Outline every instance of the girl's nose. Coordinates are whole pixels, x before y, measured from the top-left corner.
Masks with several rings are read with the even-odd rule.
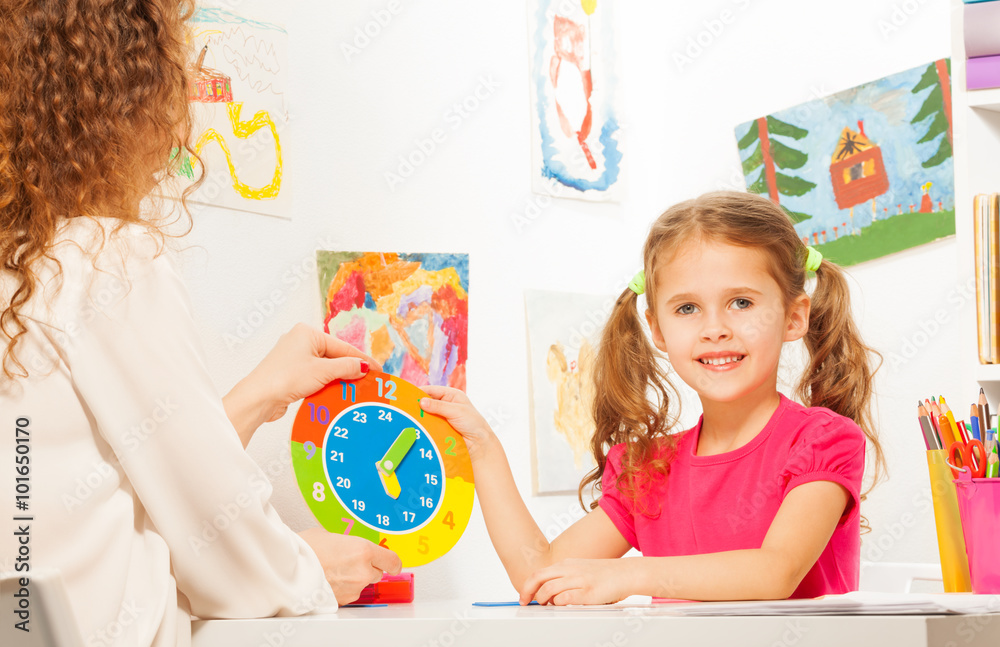
[[[708,314],[704,320],[704,325],[701,332],[702,339],[706,341],[723,341],[731,338],[732,333],[723,316],[718,314]]]

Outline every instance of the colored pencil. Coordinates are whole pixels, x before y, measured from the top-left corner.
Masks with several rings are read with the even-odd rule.
[[[928,446],[928,449],[942,449],[941,441],[936,430],[931,421],[928,413],[924,405],[918,399],[918,419],[920,423],[922,431],[925,437],[925,442]]]
[[[941,414],[940,410],[933,398],[926,403],[930,414],[931,420],[944,443],[945,439],[939,424],[939,418]]]
[[[978,406],[972,403],[971,407],[969,420],[973,436],[976,440],[984,441],[980,431],[978,412]]]
[[[984,410],[985,420],[987,428],[991,428],[991,423],[989,406],[983,389],[981,386],[979,397],[978,404],[982,406]]]
[[[922,433],[924,438],[925,446],[927,450],[939,449],[937,444],[936,435],[931,427],[929,418],[926,416],[920,416],[919,419]]]

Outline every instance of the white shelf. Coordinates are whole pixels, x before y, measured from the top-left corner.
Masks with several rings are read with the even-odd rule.
[[[951,0],[951,32],[952,40],[951,63],[952,117],[956,234],[961,276],[966,277],[972,274],[974,253],[972,204],[974,194],[1000,191],[1000,88],[966,90],[966,57],[963,20],[965,9],[963,0]],[[1000,364],[984,365],[979,363],[976,321],[976,314],[963,313],[960,336],[962,349],[960,363],[966,376],[972,376],[992,400],[1000,398]]]
[[[995,382],[1000,381],[1000,364],[978,364],[976,368],[976,379],[980,382]]]
[[[967,91],[968,105],[972,108],[988,110],[1000,112],[1000,88],[993,88],[989,89],[984,89]]]

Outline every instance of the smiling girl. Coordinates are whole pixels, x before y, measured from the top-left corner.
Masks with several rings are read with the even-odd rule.
[[[597,465],[579,487],[594,486],[602,493],[586,516],[549,543],[518,495],[506,457],[494,433],[461,392],[443,387],[425,387],[424,410],[446,417],[465,438],[472,458],[478,492],[490,537],[523,603],[581,604],[613,602],[635,594],[701,600],[800,598],[855,591],[860,570],[861,486],[868,440],[874,453],[876,482],[885,464],[870,413],[874,352],[863,343],[851,318],[848,286],[840,268],[803,244],[783,210],[765,198],[751,194],[726,192],[706,195],[671,207],[653,223],[644,247],[644,269],[618,299],[603,334],[596,370],[595,433],[591,444]],[[670,406],[675,395],[659,351],[666,355],[670,368],[699,395],[704,414],[693,428],[678,431]],[[801,338],[810,356],[796,394],[803,406],[776,390],[782,345]],[[641,326],[638,295],[645,294],[649,337]],[[817,279],[812,297],[804,289],[810,273]],[[632,547],[643,556],[619,560]]]

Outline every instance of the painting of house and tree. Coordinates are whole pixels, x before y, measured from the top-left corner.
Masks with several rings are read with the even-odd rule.
[[[747,190],[767,196],[786,210],[803,242],[817,247],[826,257],[842,265],[851,265],[917,246],[955,233],[954,178],[952,151],[952,120],[949,59],[942,59],[742,124],[735,129]]]

